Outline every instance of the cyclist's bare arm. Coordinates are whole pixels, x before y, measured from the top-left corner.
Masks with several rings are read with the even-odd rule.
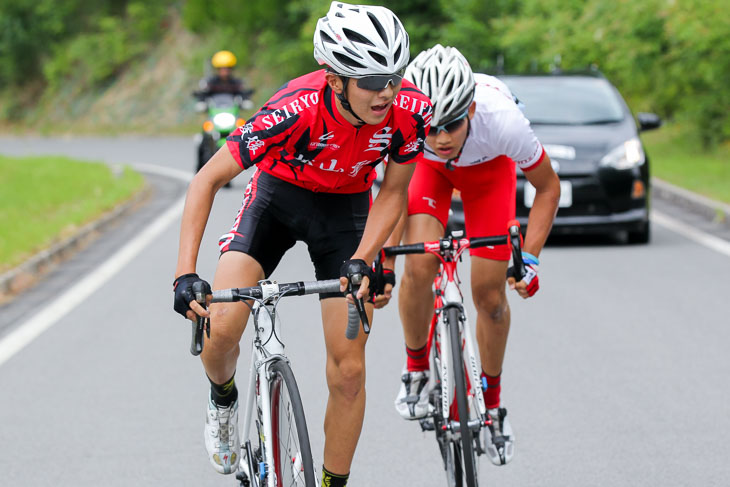
[[[181,224],[178,258],[175,276],[196,272],[196,264],[200,245],[216,192],[242,171],[230,153],[224,145],[203,167],[194,177],[188,188]],[[209,317],[209,312],[193,300],[190,304],[191,309],[200,316]],[[195,321],[197,317],[189,311],[187,315],[188,319]]]
[[[535,169],[525,172],[526,179],[536,188],[536,195],[528,219],[528,226],[523,248],[525,253],[538,257],[549,234],[558,206],[560,195],[560,182],[552,167],[549,157],[546,153],[544,159]],[[537,283],[536,271],[537,267],[533,267],[535,278],[533,286],[529,286],[533,279],[528,272],[528,277],[518,282],[512,277],[508,277],[508,284],[510,288],[515,290],[523,299],[527,299],[535,293],[539,287]]]
[[[411,176],[415,168],[415,164],[405,164],[389,163],[386,167],[383,181],[378,194],[370,210],[362,239],[352,259],[362,259],[368,264],[372,263],[375,257],[393,231],[400,217],[399,209],[403,209],[407,202],[407,191]],[[359,297],[368,295],[368,279],[363,279],[360,289],[357,293]],[[343,292],[347,280],[343,278]]]
[[[560,195],[560,184],[559,179],[552,166],[549,156],[545,154],[544,159],[537,167],[524,173],[529,182],[536,188],[536,195],[529,214],[527,231],[523,250],[532,254],[538,256],[543,247],[551,229],[558,207]]]

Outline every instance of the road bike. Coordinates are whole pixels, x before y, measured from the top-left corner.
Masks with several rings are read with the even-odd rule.
[[[236,477],[244,487],[316,487],[317,483],[304,411],[296,380],[289,361],[285,354],[280,318],[276,307],[284,296],[340,292],[340,280],[329,280],[278,284],[268,280],[260,281],[258,286],[213,291],[211,303],[243,301],[251,307],[253,319],[254,333],[250,372],[241,433],[241,459]],[[367,321],[362,300],[355,299],[356,306],[350,305],[347,337],[357,336],[360,320],[366,328]],[[200,317],[193,327],[191,353],[198,356],[203,350],[203,333],[211,333],[207,320]],[[199,284],[192,286],[198,303],[206,303],[203,289]],[[360,275],[350,275],[348,293],[359,283]]]
[[[436,241],[389,247],[382,249],[387,256],[430,253],[439,258],[440,267],[434,282],[435,297],[433,314],[428,335],[427,347],[432,372],[429,385],[429,414],[419,421],[423,431],[434,431],[443,461],[449,487],[463,486],[478,487],[478,457],[486,452],[485,448],[499,448],[499,445],[486,445],[482,440],[482,428],[492,428],[492,422],[484,401],[483,391],[486,386],[481,379],[481,365],[476,353],[469,323],[464,307],[457,267],[463,252],[470,248],[510,244],[514,267],[520,280],[526,274],[521,253],[521,235],[518,221],[509,221],[507,235],[487,237],[463,238],[463,232],[456,231]]]

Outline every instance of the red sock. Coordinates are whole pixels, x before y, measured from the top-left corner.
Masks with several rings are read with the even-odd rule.
[[[498,408],[500,404],[501,382],[501,374],[495,377],[489,376],[482,370],[481,378],[486,378],[487,388],[484,392],[485,405],[489,409]]]
[[[407,360],[407,370],[412,372],[415,371],[423,371],[429,369],[429,359],[428,354],[427,345],[424,346],[416,350],[411,349],[406,346]]]

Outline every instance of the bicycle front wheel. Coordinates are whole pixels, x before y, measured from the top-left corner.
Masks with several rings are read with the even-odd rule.
[[[280,487],[316,487],[312,456],[307,427],[302,403],[294,376],[288,363],[283,360],[276,360],[270,365],[271,377],[270,382],[271,404],[272,438],[274,463],[270,471],[276,475],[275,486]]]
[[[478,487],[476,456],[474,449],[473,435],[469,426],[470,410],[467,395],[467,387],[462,350],[462,337],[460,331],[460,308],[450,307],[447,311],[447,316],[453,368],[453,378],[455,385],[455,399],[457,403],[459,416],[459,428],[461,443],[463,466],[463,476],[467,487]]]

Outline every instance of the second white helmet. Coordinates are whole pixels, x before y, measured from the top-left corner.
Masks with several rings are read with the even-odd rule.
[[[384,6],[354,5],[333,1],[326,16],[318,20],[314,35],[314,57],[321,64],[325,64],[338,74],[350,77],[359,77],[377,74],[390,74],[399,72],[407,66],[409,59],[409,37],[402,24],[395,14]]]
[[[468,62],[460,52],[454,47],[444,47],[438,44],[433,47],[421,52],[407,68],[404,77],[411,81],[427,96],[431,99],[433,106],[432,126],[445,124],[461,115],[470,107],[474,97],[475,83],[472,71]]]

